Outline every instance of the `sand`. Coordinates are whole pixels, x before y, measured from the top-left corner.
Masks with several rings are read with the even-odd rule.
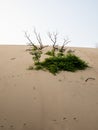
[[[48,72],[31,70],[26,70],[33,62],[32,57],[26,49],[30,47],[26,46],[12,46],[0,46],[0,130],[98,130],[98,49],[86,48],[74,48],[75,54],[81,57],[82,59],[87,61],[91,67],[83,71],[78,71],[74,73],[65,71],[60,73],[55,76]]]

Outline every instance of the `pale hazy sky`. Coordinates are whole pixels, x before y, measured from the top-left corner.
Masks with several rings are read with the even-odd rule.
[[[28,31],[31,34],[33,34],[33,27],[36,27],[37,31],[39,31],[40,32],[43,39],[43,42],[47,43],[47,38],[46,32],[51,31],[49,32],[58,31],[60,36],[62,36],[62,38],[66,36],[68,36],[71,41],[70,46],[74,46],[93,47],[98,43],[98,0],[0,0],[0,44],[26,44],[27,42],[26,38],[24,36],[24,31]],[[61,42],[62,44],[62,39]]]

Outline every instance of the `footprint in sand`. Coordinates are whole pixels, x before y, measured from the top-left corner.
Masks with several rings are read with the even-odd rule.
[[[32,123],[28,122],[30,123],[23,123],[23,127],[22,130],[33,130],[32,127]]]
[[[36,90],[36,88],[37,87],[33,86],[33,90]]]
[[[73,117],[74,122],[75,121],[77,121],[79,120],[75,117]]]
[[[13,85],[16,87],[16,84]]]
[[[0,125],[1,128],[4,128],[4,125]]]
[[[35,85],[34,87],[33,85],[33,90],[35,91],[36,89]],[[34,96],[33,97],[33,99],[36,100],[37,99],[36,96]],[[34,93],[34,95],[35,95],[35,92]]]
[[[51,120],[55,122],[58,120],[54,119],[55,120]]]
[[[60,79],[57,81],[61,82],[63,80]]]
[[[17,58],[14,57],[9,60],[15,60]]]
[[[15,125],[10,125],[10,129],[11,127],[13,130],[14,126]]]
[[[38,98],[35,97],[32,99],[36,100]]]
[[[72,119],[76,120],[78,118],[75,117]]]
[[[25,126],[26,126],[26,123],[22,124]]]
[[[12,79],[13,78],[16,76],[12,75]]]
[[[68,118],[64,117],[63,116],[63,120],[66,120]]]

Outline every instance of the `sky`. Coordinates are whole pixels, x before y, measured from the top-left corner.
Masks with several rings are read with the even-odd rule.
[[[40,32],[41,37],[43,42],[43,44],[52,44],[47,35],[48,32],[58,32],[58,43],[56,43],[61,45],[63,43],[63,39],[68,37],[70,41],[69,46],[82,47],[98,47],[98,0],[0,0],[0,44],[9,44],[17,45],[15,44],[22,45],[27,44],[28,42],[24,34],[24,32],[28,32],[32,41],[37,42],[34,36],[34,28],[35,26],[37,32]]]

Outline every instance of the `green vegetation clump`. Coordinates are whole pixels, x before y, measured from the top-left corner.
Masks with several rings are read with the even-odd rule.
[[[47,70],[53,74],[55,75],[57,73],[61,71],[69,71],[74,72],[78,70],[83,70],[87,68],[88,66],[86,62],[80,59],[80,58],[73,54],[66,54],[68,55],[60,56],[55,56],[47,58],[42,62],[39,62],[35,63],[35,67],[36,65],[35,69],[38,70],[42,69],[43,70]]]
[[[34,63],[39,62],[41,57],[42,51],[38,49],[32,48],[32,51],[29,53],[34,56],[32,58],[34,61]]]
[[[46,52],[46,55],[53,56],[55,55],[53,48],[51,51]]]

